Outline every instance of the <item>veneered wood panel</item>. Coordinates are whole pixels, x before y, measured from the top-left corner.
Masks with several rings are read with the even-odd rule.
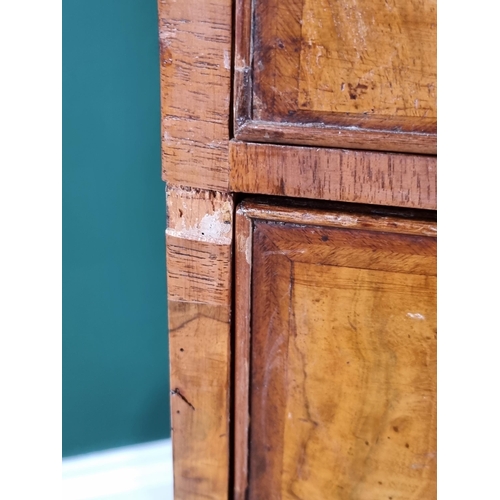
[[[332,233],[331,228],[318,227],[309,231],[303,230],[291,231],[287,225],[280,225],[279,223],[259,226],[260,233],[265,234],[280,250],[281,254],[295,262],[308,263],[312,262],[318,266],[330,266],[356,268],[368,270],[415,274],[432,276],[436,276],[437,262],[435,238],[418,235],[402,235],[397,232],[387,233],[382,231],[379,237],[374,236],[374,232],[369,230],[343,228]],[[418,250],[418,259],[414,256]],[[291,241],[292,232],[294,239]]]
[[[375,0],[351,0],[344,2],[329,0],[257,0],[251,4],[250,0],[238,0],[236,12],[236,25],[235,120],[235,136],[238,140],[304,145],[314,145],[428,154],[436,154],[436,0]]]
[[[385,115],[393,117],[403,117],[436,118],[436,65],[436,0],[345,0],[341,2],[333,0],[304,0],[300,65],[299,104],[300,109],[342,113],[364,113],[368,115]]]
[[[435,332],[436,316],[435,277],[332,266],[297,263],[293,266],[291,298],[292,308],[287,358],[285,424],[283,439],[284,447],[281,483],[282,498],[327,498],[372,500],[392,498],[429,500],[436,497],[436,359]],[[275,365],[276,361],[269,354],[265,364]]]
[[[394,499],[431,499],[436,497],[436,243],[434,222],[388,216],[323,211],[324,222],[318,209],[311,215],[304,209],[246,202],[238,209],[238,217],[246,218],[245,227],[253,228],[251,254],[246,243],[237,246],[236,261],[247,270],[242,286],[247,286],[246,298],[251,295],[251,326],[246,322],[237,323],[236,342],[251,343],[250,380],[249,499],[271,498]],[[244,391],[236,409],[236,418],[245,411]]]
[[[227,499],[229,485],[230,393],[230,345],[232,232],[233,208],[231,196],[213,192],[170,187],[167,192],[168,224],[166,233],[171,402],[175,497],[181,499]]]
[[[163,180],[170,184],[227,192],[228,178],[228,154],[231,72],[232,4],[230,0],[184,0],[180,1],[158,0],[159,16],[162,132],[162,164]]]
[[[300,47],[303,0],[269,0],[261,1],[254,1],[253,45],[252,49],[253,69],[253,82],[254,86],[252,94],[253,100],[252,115],[255,120],[271,120],[284,121],[282,117],[298,109],[298,97],[297,86],[300,63]]]
[[[230,190],[237,192],[286,196],[415,208],[436,209],[436,185],[437,173],[435,157],[419,155],[389,154],[334,149],[260,144],[230,141]]]
[[[285,416],[282,406],[282,396],[287,390],[286,372],[289,335],[290,281],[292,269],[292,262],[280,254],[280,250],[263,234],[254,232],[253,239],[251,333],[252,343],[250,361],[251,370],[250,379],[250,433],[249,456],[249,478],[248,499],[280,498],[283,455],[286,447],[284,442]],[[269,353],[272,357],[272,362],[266,367],[262,366],[261,361],[268,358]],[[261,356],[260,362],[256,356]]]

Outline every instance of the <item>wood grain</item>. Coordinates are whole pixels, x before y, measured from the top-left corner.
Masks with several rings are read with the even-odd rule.
[[[359,149],[363,150],[386,151],[434,155],[437,153],[436,134],[424,132],[420,133],[412,132],[410,140],[407,134],[397,130],[389,130],[385,128],[373,129],[350,124],[348,120],[334,118],[337,123],[329,123],[330,120],[316,118],[309,116],[299,118],[303,123],[265,121],[236,116],[236,120],[234,138],[241,141],[283,144]],[[246,79],[250,81],[248,74]]]
[[[234,57],[233,103],[233,129],[237,129],[252,117],[252,95],[251,91],[252,85],[252,56],[249,43],[252,38],[252,17],[253,13],[252,4],[249,2],[235,1],[235,8],[234,35],[235,41],[235,45],[240,50],[235,50]],[[245,50],[241,49],[245,46]]]
[[[259,499],[264,498],[299,499],[322,498],[364,500],[436,498],[436,253],[435,222],[418,218],[408,219],[389,215],[315,210],[265,203],[243,202],[237,210],[237,223],[250,237],[236,245],[238,295],[241,299],[240,318],[236,320],[236,344],[244,347],[237,356],[251,350],[250,359],[237,370],[236,438],[235,451],[242,445],[249,458],[249,473],[241,473],[235,498]],[[244,445],[249,436],[249,452]]]
[[[248,440],[249,418],[248,403],[250,387],[250,332],[251,310],[251,298],[249,292],[251,285],[252,251],[252,222],[244,210],[237,210],[235,220],[235,264],[236,274],[238,278],[235,282],[235,292],[236,300],[234,306],[234,319],[236,335],[235,347],[234,408],[234,470],[234,500],[246,500],[248,477]]]
[[[400,0],[396,1],[376,0],[351,0],[340,2],[329,0],[304,0],[303,13],[300,77],[299,88],[299,105],[300,109],[345,113],[366,113],[370,115],[386,115],[394,117],[428,118],[431,125],[437,117],[436,106],[436,82],[437,78],[436,61],[436,0]]]
[[[437,267],[437,258],[435,248],[435,237],[411,235],[402,235],[396,231],[390,234],[379,231],[341,228],[332,234],[331,227],[323,228],[316,228],[314,232],[306,231],[293,231],[294,240],[290,241],[291,232],[286,225],[278,223],[260,227],[260,232],[266,235],[280,251],[280,253],[294,262],[309,263],[319,266],[330,266],[356,268],[368,270],[435,276]],[[333,234],[335,239],[333,243],[325,245]],[[418,246],[418,259],[415,258],[415,246]],[[377,237],[373,235],[380,233]]]
[[[435,277],[342,267],[296,263],[293,267],[292,277],[290,330],[287,357],[287,396],[282,410],[285,417],[283,437],[284,449],[280,489],[283,499],[334,498],[371,500],[392,498],[429,500],[436,497],[436,359],[435,332],[436,316]],[[269,355],[264,366],[278,363]],[[257,360],[261,351],[256,351]]]
[[[227,499],[229,485],[230,349],[232,215],[233,211],[231,195],[192,189],[170,187],[167,192],[168,226],[166,230],[171,402],[175,497],[181,499]]]
[[[276,195],[415,208],[436,209],[436,157],[339,150],[335,149],[256,144],[231,141],[230,148],[230,190],[237,192]]]
[[[365,230],[373,232],[393,233],[435,237],[437,233],[437,226],[435,222],[435,212],[431,211],[414,210],[394,213],[385,208],[378,210],[370,206],[361,207],[357,205],[333,204],[325,208],[322,202],[323,208],[318,208],[317,203],[301,200],[295,200],[287,205],[281,205],[264,200],[244,201],[238,211],[249,218],[276,222],[327,227],[335,227],[347,229]]]
[[[352,0],[340,3],[329,0],[254,0],[238,0],[236,11],[236,60],[242,62],[245,73],[235,73],[235,139],[286,144],[311,145],[429,154],[436,154],[436,0],[416,0],[384,1]]]
[[[300,64],[300,47],[303,0],[256,0],[254,4],[254,17],[252,46],[253,74],[253,98],[252,117],[256,120],[286,121],[283,117],[298,109],[298,91],[297,87]]]
[[[180,1],[158,0],[159,18],[161,85],[162,139],[162,167],[163,179],[166,183],[218,191],[226,191],[228,182],[228,152],[231,74],[232,5],[230,0],[184,0]]]
[[[283,456],[286,446],[284,440],[285,416],[281,406],[281,398],[287,391],[287,381],[284,375],[287,370],[287,359],[289,335],[290,279],[292,264],[289,259],[280,255],[279,249],[263,234],[254,232],[253,238],[252,287],[251,295],[252,299],[251,340],[250,416],[249,472],[248,499],[267,498],[271,499],[280,498]],[[270,353],[273,361],[267,366],[263,366],[262,361],[268,358]]]

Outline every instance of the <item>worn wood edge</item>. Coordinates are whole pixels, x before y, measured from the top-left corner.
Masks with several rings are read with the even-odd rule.
[[[386,131],[390,133],[397,133],[409,136],[427,135],[436,136],[437,132],[437,118],[431,118],[404,116],[351,114],[345,114],[341,112],[314,111],[312,110],[299,110],[291,114],[286,114],[285,122],[302,126],[317,125],[324,127],[358,128],[370,131]],[[266,118],[259,118],[259,120],[266,121],[273,121]],[[257,120],[256,116],[252,117]]]
[[[178,3],[167,0],[157,0],[158,25],[160,56],[162,162],[162,179],[167,183],[218,191],[228,191],[228,142],[230,138],[230,115],[232,60],[233,5],[231,0],[184,0]]]
[[[167,185],[167,235],[190,240],[203,241],[220,245],[230,245],[232,240],[233,208],[232,196],[226,193]]]
[[[230,144],[230,191],[244,193],[282,196],[354,203],[435,210],[437,206],[437,159],[433,156],[415,155],[396,153],[383,153],[375,151],[359,151],[325,148],[240,142],[233,140]]]
[[[244,210],[237,208],[235,222],[236,243],[235,248],[235,268],[236,272],[235,293],[238,300],[235,305],[234,319],[235,331],[235,351],[234,432],[234,500],[245,500],[248,486],[249,448],[249,433],[250,419],[249,408],[250,386],[250,352],[251,330],[251,283],[252,261],[252,222]]]
[[[235,13],[234,28],[235,32],[233,92],[234,99],[233,106],[233,131],[239,129],[246,121],[251,119],[252,115],[252,47],[253,43],[252,28],[253,2],[244,2],[239,0],[235,2]]]
[[[233,200],[231,194],[167,186],[168,219],[166,234],[169,332],[172,436],[174,461],[174,482],[175,498],[191,499],[212,498],[223,499],[228,497],[231,444],[230,435],[231,342],[232,224]],[[205,365],[213,367],[202,376],[197,372]]]
[[[437,138],[436,134],[416,132],[403,132],[365,128],[310,123],[301,125],[287,122],[273,122],[249,119],[244,115],[236,116],[234,138],[243,141],[294,145],[342,148],[433,155],[437,154]],[[235,109],[235,114],[239,111]]]
[[[360,229],[372,231],[433,237],[437,237],[437,223],[424,220],[414,220],[390,216],[384,216],[375,214],[347,213],[342,211],[324,210],[314,208],[305,210],[299,207],[288,207],[281,205],[262,203],[250,200],[245,200],[240,205],[238,210],[248,218],[276,222],[280,222],[304,225],[310,225],[351,229]]]

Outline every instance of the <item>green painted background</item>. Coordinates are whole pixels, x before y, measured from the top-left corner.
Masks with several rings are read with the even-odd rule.
[[[169,435],[167,344],[165,274],[165,203],[164,186],[160,179],[160,111],[156,0],[63,0],[63,456],[164,438]]]

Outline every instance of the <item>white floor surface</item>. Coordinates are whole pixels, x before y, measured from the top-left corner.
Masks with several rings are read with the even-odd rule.
[[[63,459],[62,466],[63,490],[63,500],[173,500],[173,480],[171,439],[130,446]]]

